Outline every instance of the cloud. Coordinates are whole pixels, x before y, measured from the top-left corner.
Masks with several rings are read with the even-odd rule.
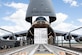
[[[78,21],[82,23],[82,19],[78,19]]]
[[[72,6],[78,7],[79,6],[77,1],[75,0],[63,0],[64,2],[70,4]]]
[[[30,29],[28,28],[30,27],[19,26],[21,25],[17,25],[15,26],[2,26],[1,28],[8,30],[14,33],[22,31]],[[30,26],[30,25],[29,24],[29,26]]]
[[[58,23],[64,22],[68,17],[68,15],[63,13],[58,13],[56,14],[57,18],[57,19],[55,23],[57,22]]]
[[[11,3],[7,3],[3,5],[10,7],[17,9],[21,9],[26,10],[28,6],[27,4],[21,3],[17,3],[13,2]]]
[[[71,24],[64,23],[64,22],[68,17],[68,15],[64,13],[57,13],[56,16],[57,16],[57,20],[54,22],[53,22],[51,26],[52,26],[54,30],[66,31],[66,27],[68,30],[68,28]]]
[[[70,31],[78,28],[82,26],[79,25],[79,26],[74,25],[70,23],[67,23],[64,22],[60,23],[57,25],[52,26],[52,27],[54,30],[54,31],[58,30],[57,31],[70,32]],[[82,29],[79,29],[77,30],[70,33],[81,35],[82,35]]]
[[[13,32],[17,32],[27,30],[29,29],[30,25],[29,23],[25,21],[26,10],[28,5],[29,4],[17,3],[11,2],[13,3],[7,4],[9,3],[5,4],[5,5],[9,7],[11,7],[17,9],[16,12],[15,12],[8,16],[4,17],[4,20],[6,20],[14,22],[16,25],[15,26],[11,25],[13,26],[2,26],[2,28],[6,29]]]
[[[0,37],[6,33],[8,33],[2,30],[0,30]]]
[[[73,24],[64,22],[65,20],[69,18],[69,15],[68,15],[64,13],[57,13],[56,16],[57,16],[57,20],[56,21],[52,23],[51,27],[55,30],[61,31],[68,32],[81,26],[77,26]],[[72,33],[81,34],[81,31],[80,30],[77,32],[78,31],[74,32]],[[79,33],[79,32],[80,32],[80,33]]]
[[[57,17],[56,21],[52,23],[52,27],[53,26],[55,25],[55,26],[65,21],[68,17],[68,15],[63,13],[57,13],[56,16]]]
[[[68,32],[78,27],[74,25],[69,23],[61,22],[63,23],[61,23],[54,27],[56,28],[53,29],[61,31]]]

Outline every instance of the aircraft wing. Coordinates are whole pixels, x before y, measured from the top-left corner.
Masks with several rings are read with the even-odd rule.
[[[60,31],[55,31],[54,34],[55,32],[56,36],[63,36],[66,41],[67,39],[67,41],[72,39],[72,37],[78,42],[82,41],[82,35],[80,35],[72,33]]]
[[[82,35],[75,34],[67,32],[61,31],[54,30],[56,31],[53,32],[57,35],[55,36],[63,36],[65,40],[71,40],[72,37],[78,42],[82,41]],[[28,31],[21,31],[23,32],[19,32],[15,33],[16,38],[17,37],[22,36],[26,36]],[[12,35],[10,34],[9,34],[2,36],[2,37],[6,38],[11,36],[12,38]]]

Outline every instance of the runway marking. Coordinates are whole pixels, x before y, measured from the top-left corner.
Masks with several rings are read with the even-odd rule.
[[[12,54],[13,55],[27,55],[27,52],[20,52]]]
[[[66,55],[64,51],[62,51],[58,53],[61,55]]]
[[[54,54],[33,54],[36,55],[56,55]]]

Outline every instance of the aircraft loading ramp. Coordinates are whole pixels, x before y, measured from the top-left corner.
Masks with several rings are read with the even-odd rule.
[[[45,44],[37,44],[33,45],[29,45],[27,46],[14,49],[10,49],[12,50],[6,52],[0,53],[0,55],[82,55],[82,53],[80,52],[70,50],[63,48],[51,45]]]

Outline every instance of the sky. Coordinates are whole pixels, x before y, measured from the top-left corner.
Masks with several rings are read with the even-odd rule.
[[[31,1],[29,0],[0,0],[0,28],[2,28],[10,31],[15,33],[16,32],[25,31],[23,30],[28,30],[31,26],[31,24],[25,21],[26,10],[27,10],[29,2]],[[52,0],[53,5],[54,9],[57,19],[56,21],[51,24],[51,27],[55,30],[61,31],[68,32],[72,30],[77,28],[82,27],[82,10],[81,12],[82,8],[82,0]],[[80,34],[81,36],[82,30],[81,29],[76,31],[73,33]],[[0,30],[0,34],[3,35],[5,33],[7,32],[3,32],[5,31]]]

